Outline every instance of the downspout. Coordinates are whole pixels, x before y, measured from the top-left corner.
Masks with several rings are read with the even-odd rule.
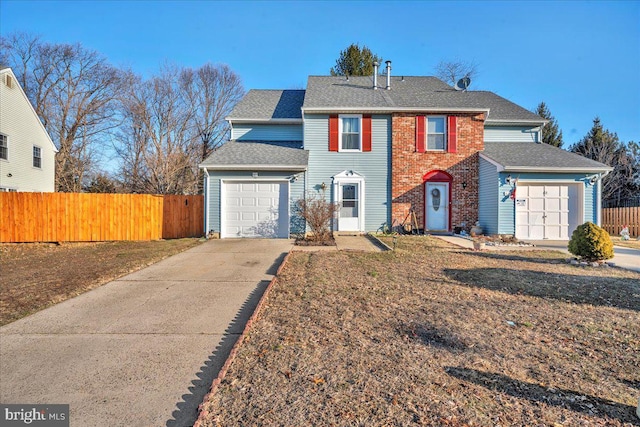
[[[596,225],[601,226],[602,206],[602,181],[604,177],[608,175],[611,171],[606,171],[602,174],[601,174],[597,182],[597,215],[596,219],[597,223]]]
[[[209,233],[209,176],[208,171],[206,167],[203,168],[204,172],[204,197],[205,209],[204,225],[205,237],[208,237]]]

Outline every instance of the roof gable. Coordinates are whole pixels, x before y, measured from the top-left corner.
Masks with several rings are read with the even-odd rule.
[[[38,116],[34,108],[23,89],[19,83],[16,77],[11,68],[8,67],[0,69],[0,84],[5,86],[5,79],[8,74],[13,79],[14,89],[19,89],[22,98],[27,108],[33,115],[38,124],[38,126],[48,142],[49,142],[52,150],[57,153],[58,150],[52,140],[44,125]],[[10,108],[3,104],[2,108]]]

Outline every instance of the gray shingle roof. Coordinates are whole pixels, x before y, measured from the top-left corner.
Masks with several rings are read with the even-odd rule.
[[[563,172],[574,171],[599,171],[612,170],[609,166],[581,156],[547,144],[530,142],[486,142],[482,155],[503,166],[506,171],[538,170]]]
[[[309,76],[303,109],[330,110],[349,109],[394,110],[409,109],[462,110],[466,109],[475,110],[488,109],[490,111],[487,122],[545,122],[539,116],[491,92],[485,91],[457,91],[436,77],[422,76],[391,77],[391,90],[385,90],[386,77],[382,76],[378,78],[378,90],[373,90],[373,76],[351,76],[348,80],[342,76]]]
[[[281,119],[301,119],[301,109],[305,95],[305,90],[259,90],[253,89],[248,92],[234,108],[228,117],[231,119],[256,119],[260,120]]]
[[[247,141],[229,141],[221,146],[201,163],[199,167],[205,167],[213,169],[242,169],[242,167],[255,169],[260,168],[294,170],[305,170],[308,163],[308,151],[303,149],[300,141],[291,142],[275,141],[245,142]]]

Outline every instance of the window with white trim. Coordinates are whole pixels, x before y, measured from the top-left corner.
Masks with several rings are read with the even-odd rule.
[[[446,142],[446,116],[432,116],[427,118],[427,145],[426,150],[443,151],[447,149]]]
[[[33,146],[33,166],[37,168],[41,168],[41,160],[42,162],[41,155],[41,148],[36,146]]]
[[[8,139],[7,135],[1,134],[0,135],[0,159],[8,160]]]
[[[361,131],[362,115],[339,115],[339,151],[362,151],[362,133]]]

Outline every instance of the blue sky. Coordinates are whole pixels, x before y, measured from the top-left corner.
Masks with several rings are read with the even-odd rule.
[[[459,59],[476,62],[480,70],[470,89],[492,91],[528,109],[534,109],[540,101],[546,102],[563,130],[566,147],[582,138],[591,127],[593,118],[598,115],[607,129],[617,132],[622,141],[640,141],[640,1],[606,2],[488,2],[335,2],[91,1],[29,1],[1,0],[0,5],[0,33],[5,34],[17,30],[38,34],[50,42],[80,43],[103,54],[115,65],[127,66],[145,76],[152,74],[166,61],[193,67],[209,62],[229,64],[242,78],[246,88],[304,88],[307,76],[328,74],[340,51],[353,42],[366,45],[383,58],[393,60],[393,75],[431,75],[438,61]]]

